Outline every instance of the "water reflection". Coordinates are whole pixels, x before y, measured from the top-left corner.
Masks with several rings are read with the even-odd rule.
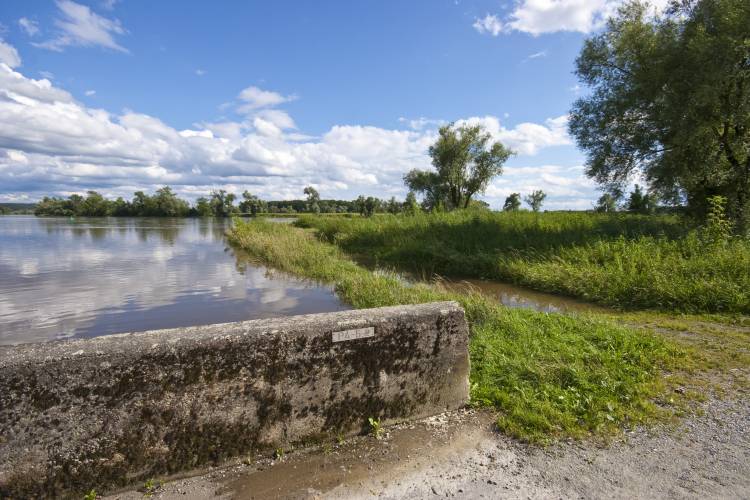
[[[20,217],[0,217],[0,345],[74,337],[88,337],[121,332],[204,324],[295,314],[341,310],[346,308],[328,288],[274,273],[249,263],[245,255],[226,246],[224,235],[228,221],[208,219],[86,218],[75,219]]]
[[[526,308],[544,312],[606,312],[605,308],[596,305],[557,295],[534,291],[529,289],[501,282],[472,279],[458,281],[440,280],[441,285],[450,290],[461,292],[465,292],[469,290],[477,291],[492,298],[509,307],[520,308]]]

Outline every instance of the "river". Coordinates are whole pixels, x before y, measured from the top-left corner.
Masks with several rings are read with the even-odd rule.
[[[30,216],[0,216],[0,345],[97,336],[125,332],[206,324],[347,309],[330,288],[270,271],[249,261],[247,257],[227,244],[224,234],[230,222],[222,219],[116,218],[41,218]]]

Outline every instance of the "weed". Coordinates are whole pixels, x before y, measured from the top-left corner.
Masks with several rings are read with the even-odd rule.
[[[274,450],[274,460],[283,460],[285,453],[283,448],[279,447]]]
[[[383,430],[381,424],[381,418],[375,419],[369,416],[368,421],[371,435],[376,439],[381,439]]]
[[[84,495],[83,500],[96,500],[98,497],[97,493],[95,489],[93,489]]]
[[[148,479],[144,484],[143,489],[145,497],[151,497],[162,485],[161,481],[156,480],[152,479]]]

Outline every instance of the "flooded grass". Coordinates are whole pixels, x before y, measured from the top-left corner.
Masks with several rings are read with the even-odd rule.
[[[556,293],[626,310],[649,309],[695,313],[716,312],[749,314],[750,310],[750,242],[741,238],[731,239],[723,244],[709,245],[682,220],[674,216],[647,216],[628,214],[557,213],[501,213],[485,211],[458,211],[444,214],[423,214],[411,217],[384,215],[368,218],[337,219],[307,216],[299,218],[298,225],[315,229],[321,239],[335,244],[351,254],[367,254],[375,264],[408,271],[427,278],[435,275],[497,280],[525,286],[538,291]]]
[[[474,404],[498,409],[498,427],[510,435],[534,442],[544,442],[563,436],[608,435],[628,426],[669,417],[674,410],[662,395],[669,394],[671,388],[661,374],[685,364],[690,352],[646,329],[634,329],[589,314],[575,315],[551,314],[525,309],[511,309],[476,291],[460,293],[424,283],[408,283],[395,274],[369,271],[355,263],[338,246],[319,240],[313,233],[298,228],[260,221],[238,222],[229,233],[230,240],[265,265],[300,276],[334,285],[340,298],[358,308],[418,303],[441,300],[455,300],[464,307],[471,330],[471,394]]]

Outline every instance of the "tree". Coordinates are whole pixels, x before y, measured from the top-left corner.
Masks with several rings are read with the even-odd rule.
[[[400,213],[402,208],[402,204],[398,202],[397,201],[395,197],[391,197],[389,201],[386,204],[386,210],[387,212],[392,214],[396,214]]]
[[[425,194],[425,200],[431,208],[437,207],[441,202],[449,209],[468,207],[473,196],[484,192],[491,180],[502,173],[502,165],[514,153],[499,142],[490,143],[491,136],[480,126],[464,126],[456,127],[452,124],[439,128],[439,136],[436,142],[428,149],[435,172],[414,169],[405,175],[404,181],[410,190]]]
[[[612,193],[607,192],[607,193],[602,194],[598,200],[595,209],[597,212],[604,213],[611,213],[617,211],[617,200]]]
[[[520,193],[511,193],[506,199],[504,203],[503,210],[506,211],[518,211],[521,206],[521,198]]]
[[[546,195],[542,190],[536,190],[524,197],[524,201],[529,205],[534,212],[538,212],[540,210]]]
[[[244,200],[239,204],[239,208],[240,212],[245,213],[249,213],[255,217],[257,213],[265,211],[267,204],[256,196],[245,190],[242,195]]]
[[[602,32],[587,40],[576,62],[576,72],[580,80],[591,88],[590,94],[576,101],[570,115],[569,127],[579,146],[587,152],[587,174],[605,186],[623,186],[639,171],[660,199],[672,202],[686,200],[693,213],[706,214],[708,196],[719,195],[726,197],[728,212],[735,221],[747,223],[750,201],[750,44],[747,39],[750,22],[750,3],[746,0],[685,0],[676,3],[664,14],[654,17],[646,4],[635,2],[625,4]]]
[[[189,205],[186,201],[179,199],[168,185],[157,190],[155,195],[153,197],[154,213],[152,215],[166,216],[171,217],[182,217],[188,214],[189,210]]]
[[[413,191],[409,191],[404,202],[403,207],[403,212],[408,215],[414,215],[420,211],[419,203],[418,205],[417,201],[416,196]]]
[[[198,216],[203,217],[209,217],[213,215],[213,211],[210,202],[207,198],[203,197],[199,197],[196,201],[195,210]]]
[[[306,207],[307,211],[315,213],[320,213],[320,197],[318,192],[315,188],[311,186],[305,187],[303,192],[307,197],[307,203]]]
[[[87,196],[80,204],[78,211],[78,214],[88,216],[107,216],[110,212],[109,202],[99,193],[95,191],[88,191]]]
[[[213,215],[219,217],[227,217],[233,214],[236,209],[233,204],[236,198],[236,196],[232,193],[228,193],[224,189],[220,190],[215,190],[211,192],[210,203]]]
[[[644,193],[640,186],[636,184],[633,191],[630,195],[627,206],[628,210],[645,214],[654,212],[656,208],[656,197],[651,193]]]

